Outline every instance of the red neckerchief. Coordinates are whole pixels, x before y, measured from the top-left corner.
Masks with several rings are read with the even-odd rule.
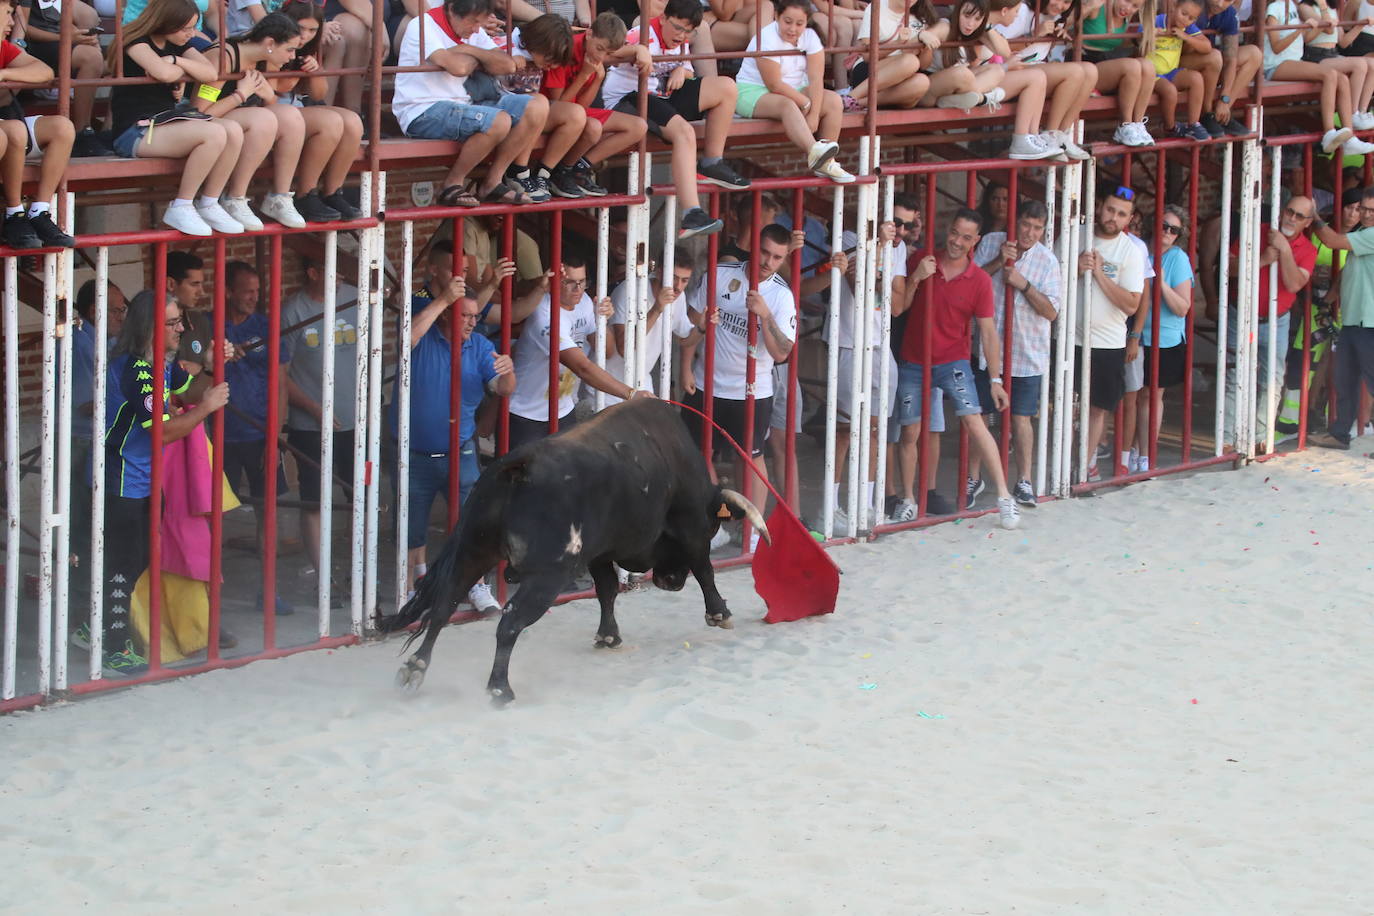
[[[429,11],[428,15],[432,18],[444,34],[456,43],[460,44],[464,43],[462,38],[458,37],[450,22],[447,17],[444,6],[440,6]]]
[[[660,46],[665,52],[673,49],[669,49],[667,45],[662,31],[661,16],[651,19],[650,24],[652,30],[659,40]]]

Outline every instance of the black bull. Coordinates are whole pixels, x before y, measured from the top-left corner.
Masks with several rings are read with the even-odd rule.
[[[747,518],[767,537],[761,513],[741,495],[712,483],[703,457],[674,408],[661,401],[643,398],[616,405],[568,431],[522,447],[497,460],[481,474],[462,509],[460,522],[414,595],[395,615],[378,617],[378,630],[390,633],[422,620],[406,646],[424,634],[423,643],[398,672],[397,685],[412,692],[422,684],[438,634],[448,621],[456,601],[501,561],[507,562],[507,578],[521,584],[502,611],[488,691],[497,704],[514,699],[508,680],[509,657],[520,632],[540,619],[575,573],[585,565],[593,578],[602,613],[595,643],[599,647],[615,647],[622,643],[613,610],[619,584],[613,563],[635,573],[653,569],[653,581],[660,589],[681,590],[689,573],[695,577],[704,595],[707,625],[731,628],[730,611],[715,585],[709,542],[725,518]]]

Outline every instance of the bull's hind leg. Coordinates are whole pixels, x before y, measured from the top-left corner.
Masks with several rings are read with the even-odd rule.
[[[700,556],[694,559],[690,568],[702,591],[705,604],[705,620],[708,625],[728,629],[733,629],[730,610],[716,587],[713,568],[708,552],[703,551]]]
[[[455,595],[466,596],[471,587],[500,559],[494,552],[479,555],[474,552],[465,557],[447,581],[435,583],[428,587],[422,586],[422,596],[430,602],[419,625],[425,630],[421,644],[396,673],[395,685],[404,692],[411,693],[417,692],[424,680],[429,667],[433,649],[440,632],[449,622],[453,612]],[[444,570],[436,568],[433,574],[444,575]],[[445,550],[458,550],[457,545],[446,546]],[[414,600],[423,600],[419,595]]]
[[[541,618],[558,595],[561,586],[568,576],[564,570],[553,570],[544,573],[526,576],[515,596],[503,609],[497,629],[495,658],[487,688],[494,704],[503,705],[515,699],[508,680],[508,669],[513,647],[521,632]]]
[[[600,622],[594,644],[598,648],[616,648],[622,643],[614,613],[614,605],[619,589],[619,582],[613,564],[609,561],[594,563],[588,567],[594,582],[601,612]]]

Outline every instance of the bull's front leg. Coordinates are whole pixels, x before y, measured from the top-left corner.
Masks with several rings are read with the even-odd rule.
[[[504,705],[515,699],[508,680],[509,663],[514,644],[523,630],[539,620],[553,603],[567,577],[567,570],[556,569],[526,576],[512,600],[504,608],[497,628],[495,657],[487,688],[494,704]]]
[[[601,611],[600,622],[594,644],[598,648],[616,648],[622,643],[614,613],[614,605],[619,589],[619,583],[613,564],[609,561],[599,561],[589,566],[589,571],[593,579]]]
[[[701,589],[705,603],[705,620],[708,626],[732,629],[731,613],[716,587],[714,576],[714,568],[711,563],[709,552],[703,550],[699,556],[693,559],[690,568]]]

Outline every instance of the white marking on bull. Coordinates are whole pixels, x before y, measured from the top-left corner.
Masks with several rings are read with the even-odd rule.
[[[582,540],[579,526],[573,523],[570,527],[570,539],[565,549],[565,555],[575,556],[580,553],[582,549]]]

